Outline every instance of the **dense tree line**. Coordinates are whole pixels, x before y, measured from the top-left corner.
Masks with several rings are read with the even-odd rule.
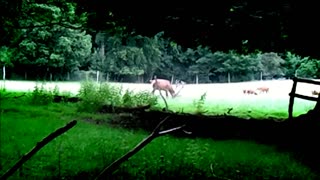
[[[233,49],[239,51],[243,50],[253,52],[257,49],[266,52],[279,52],[290,51],[300,55],[320,59],[320,55],[316,45],[320,40],[319,27],[317,24],[318,11],[316,2],[304,1],[270,1],[264,0],[260,1],[238,0],[218,1],[214,2],[210,1],[166,1],[168,0],[154,2],[134,1],[122,1],[100,0],[91,1],[85,0],[79,0],[78,3],[82,8],[77,10],[80,12],[89,12],[89,17],[88,26],[93,27],[96,29],[107,28],[108,24],[104,23],[106,19],[110,20],[110,17],[105,12],[110,11],[114,13],[113,19],[119,20],[118,22],[124,25],[129,29],[143,35],[151,36],[161,31],[166,32],[166,36],[172,38],[178,43],[186,47],[195,48],[200,45],[209,46],[212,51],[226,51]],[[242,48],[244,44],[247,48]]]
[[[32,80],[36,79],[55,80],[79,80],[87,78],[96,78],[102,80],[134,82],[146,82],[154,76],[170,79],[181,79],[189,83],[231,82],[284,77],[290,78],[295,75],[310,78],[319,78],[319,60],[305,56],[301,57],[292,51],[252,51],[252,47],[248,41],[242,41],[241,49],[215,50],[205,44],[193,47],[182,44],[165,34],[171,34],[166,31],[159,31],[151,35],[142,35],[133,30],[133,25],[102,5],[103,12],[103,19],[101,9],[97,10],[92,7],[85,6],[81,0],[77,3],[70,0],[30,1],[8,1],[1,0],[2,12],[1,20],[2,26],[0,32],[2,36],[1,40],[0,57],[1,72],[3,79],[25,79]],[[94,1],[94,4],[101,1]]]

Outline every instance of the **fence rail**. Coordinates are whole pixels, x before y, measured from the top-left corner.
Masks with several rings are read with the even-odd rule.
[[[293,111],[294,99],[295,97],[307,100],[313,101],[317,101],[317,104],[316,107],[318,107],[317,105],[319,104],[320,100],[320,93],[317,98],[315,97],[307,96],[299,94],[296,94],[296,89],[298,81],[299,82],[311,84],[320,85],[320,82],[318,81],[313,80],[309,79],[299,78],[295,77],[291,80],[293,80],[293,84],[291,92],[289,94],[290,98],[289,103],[288,113],[289,115],[289,119],[292,119],[293,115]]]

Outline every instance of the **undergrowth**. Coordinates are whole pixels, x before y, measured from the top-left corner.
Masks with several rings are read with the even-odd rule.
[[[208,94],[205,93],[201,95],[200,99],[196,100],[193,101],[193,104],[195,108],[195,113],[198,114],[202,114],[206,112],[205,108],[205,104],[206,96]]]
[[[2,110],[1,127],[1,137],[0,176],[7,170],[42,139],[55,130],[63,126],[72,119],[78,119],[78,124],[70,130],[49,143],[29,160],[10,179],[94,179],[104,168],[129,151],[149,135],[145,131],[128,130],[106,126],[100,126],[79,120],[89,115],[76,112],[76,107],[71,104],[62,103],[45,106],[37,105],[31,107],[25,106],[18,100],[5,100]],[[221,178],[236,179],[315,179],[319,177],[307,167],[292,157],[290,153],[278,152],[274,147],[255,143],[250,141],[229,140],[219,141],[208,139],[177,138],[170,136],[162,136],[154,140],[144,148],[121,165],[113,174],[113,179],[171,179],[175,178],[192,179],[217,179]]]
[[[128,90],[128,89],[124,91],[122,87],[113,86],[107,83],[98,84],[94,82],[88,81],[86,82],[82,82],[81,87],[79,92],[79,96],[81,100],[79,103],[78,110],[88,112],[97,112],[105,105],[113,107],[117,106],[118,107],[135,107],[149,105],[153,108],[157,103],[157,97],[148,92],[143,91],[139,92],[135,92]]]
[[[59,94],[57,90],[47,90],[42,87],[37,87],[25,100],[29,102],[33,102],[33,106],[25,106],[23,99],[2,99],[1,104],[0,148],[1,146],[0,169],[1,175],[8,169],[43,138],[58,128],[63,126],[72,119],[78,119],[78,124],[73,128],[48,144],[27,162],[23,166],[11,179],[73,179],[78,178],[93,179],[105,167],[129,151],[148,135],[145,131],[128,130],[107,126],[100,126],[82,121],[81,119],[95,118],[93,114],[77,111],[83,101],[79,105],[64,103],[52,103],[52,96]],[[280,152],[274,147],[255,143],[251,141],[229,140],[216,141],[211,139],[191,138],[177,138],[170,136],[164,136],[156,139],[120,166],[114,173],[114,179],[171,179],[175,178],[192,179],[318,179],[319,175],[314,173],[310,168],[293,158],[292,153]],[[81,98],[90,102],[99,101],[96,106],[107,104],[127,106],[155,102],[151,101],[154,97],[147,94],[137,95],[130,91],[122,92],[122,88],[114,88],[108,85],[98,86],[90,84],[83,89]],[[205,99],[204,94],[195,106],[202,112]],[[2,90],[0,95],[4,94],[8,97],[15,96]],[[109,96],[113,95],[119,99],[113,99]],[[90,108],[86,103],[82,106]],[[99,117],[103,119],[111,117]]]

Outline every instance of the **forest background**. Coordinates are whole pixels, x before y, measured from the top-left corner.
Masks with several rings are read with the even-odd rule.
[[[203,2],[182,3],[178,1],[162,1],[158,3],[110,1],[64,0],[34,1],[36,0],[11,1],[1,0],[0,5],[1,18],[0,37],[0,64],[2,68],[1,75],[3,79],[21,80],[77,81],[87,79],[94,79],[105,81],[146,83],[156,75],[160,78],[173,79],[180,79],[188,83],[236,82],[267,79],[290,78],[294,76],[309,78],[319,78],[320,74],[320,55],[316,45],[320,41],[319,29],[316,25],[316,6],[306,2],[273,2],[265,1],[253,2],[245,0],[237,1],[229,1],[210,4]]]

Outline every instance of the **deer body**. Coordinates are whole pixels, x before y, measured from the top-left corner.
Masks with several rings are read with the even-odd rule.
[[[175,91],[174,91],[170,81],[165,79],[153,79],[155,80],[150,80],[151,84],[153,88],[152,92],[154,95],[155,90],[160,90],[158,91],[164,90],[166,93],[166,97],[168,97],[168,91],[174,99],[175,95]]]
[[[256,89],[258,90],[263,93],[263,92],[268,93],[269,89],[268,87],[260,87]]]

